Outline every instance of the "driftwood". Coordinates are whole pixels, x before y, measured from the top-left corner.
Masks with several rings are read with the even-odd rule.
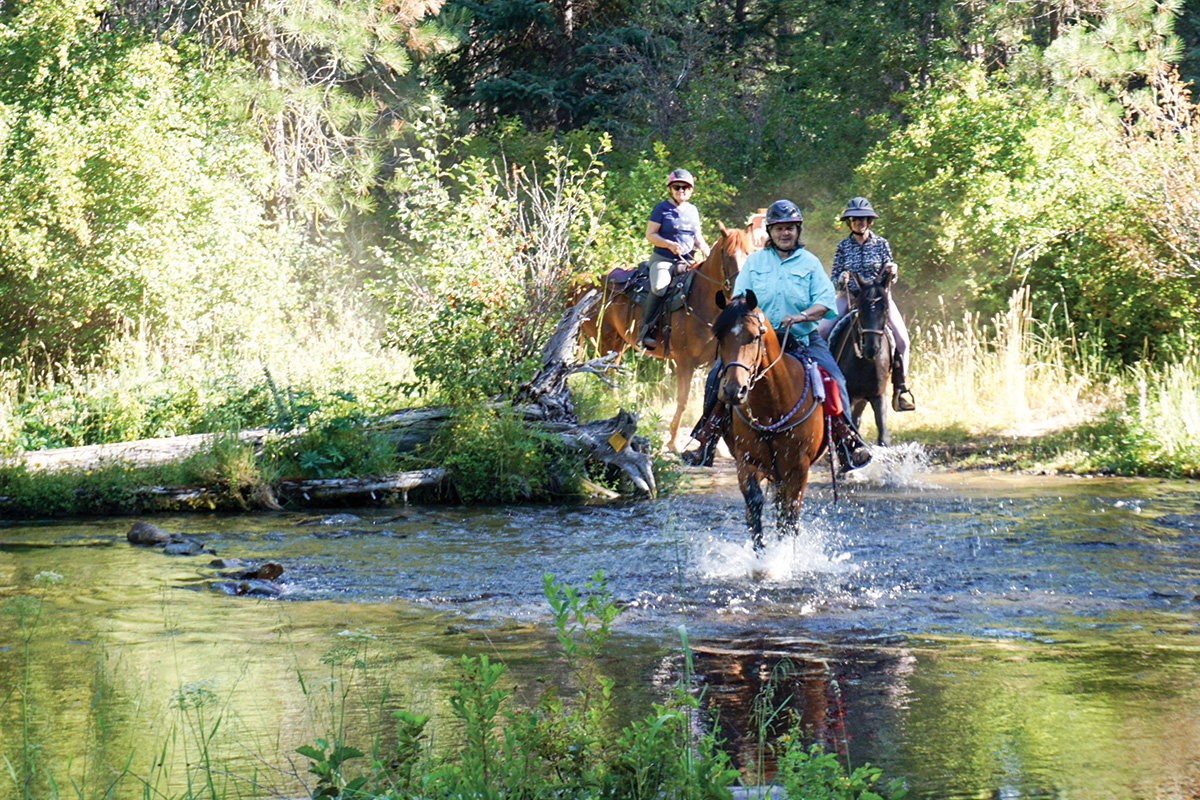
[[[623,409],[612,419],[580,424],[574,413],[566,383],[568,376],[581,371],[601,375],[616,369],[613,363],[615,354],[581,363],[571,361],[581,321],[598,301],[599,293],[593,289],[585,294],[563,317],[543,349],[543,367],[530,381],[518,388],[513,404],[521,409],[527,421],[557,435],[568,448],[584,452],[589,458],[618,467],[637,488],[653,497],[656,491],[647,439],[636,436],[638,416]]]
[[[378,501],[382,498],[398,494],[407,505],[409,490],[420,487],[433,487],[443,484],[447,478],[446,470],[437,468],[362,477],[302,480],[283,480],[273,486],[260,487],[240,503],[246,510],[255,509],[282,510],[281,500],[299,504],[319,505],[326,502],[344,502],[348,500],[360,500],[365,503]],[[185,508],[197,510],[213,510],[230,505],[230,495],[214,487],[202,486],[147,486],[138,490],[139,499],[144,507],[151,510],[165,510]]]

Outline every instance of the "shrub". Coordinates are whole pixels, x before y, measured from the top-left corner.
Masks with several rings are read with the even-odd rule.
[[[427,455],[430,460],[448,468],[459,497],[465,502],[500,503],[528,500],[573,492],[580,467],[576,456],[565,451],[557,439],[528,428],[513,409],[492,409],[481,406],[462,410],[442,428]]]

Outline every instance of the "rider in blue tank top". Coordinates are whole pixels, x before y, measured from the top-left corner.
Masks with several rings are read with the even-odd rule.
[[[691,255],[698,239],[702,240],[700,215],[697,208],[689,202],[684,201],[677,205],[669,199],[656,204],[649,217],[649,222],[659,224],[657,232],[660,237],[677,243],[682,252],[678,253],[659,246],[653,247],[653,252],[666,260],[675,261],[682,257],[686,258]]]

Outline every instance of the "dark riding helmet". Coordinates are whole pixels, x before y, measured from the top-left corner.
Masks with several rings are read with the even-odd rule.
[[[854,197],[848,201],[845,209],[839,219],[843,220],[853,217],[859,217],[878,218],[879,215],[875,212],[869,200],[864,197]]]
[[[684,183],[694,188],[695,181],[691,173],[685,169],[675,169],[668,174],[667,181],[668,186],[674,183]]]
[[[771,204],[766,213],[765,220],[765,226],[768,228],[775,224],[789,222],[802,223],[802,215],[800,209],[793,203],[789,200],[784,199],[780,199]]]

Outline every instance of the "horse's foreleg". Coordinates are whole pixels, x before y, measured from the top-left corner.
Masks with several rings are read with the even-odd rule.
[[[676,448],[676,440],[681,422],[687,403],[690,392],[690,386],[694,372],[694,365],[689,361],[682,361],[675,361],[676,373],[676,409],[670,425],[668,445],[669,448]]]
[[[799,513],[807,483],[810,464],[807,458],[801,458],[794,473],[781,482],[777,489],[776,496],[776,501],[779,526],[782,532],[788,535],[794,535],[798,532],[799,522]]]
[[[884,397],[880,396],[872,397],[870,401],[873,410],[875,423],[877,428],[877,443],[881,446],[886,446],[890,445],[890,438],[887,431],[886,422],[886,406]]]
[[[757,475],[751,467],[742,467],[739,471],[739,487],[744,497],[746,508],[746,521],[752,535],[755,552],[761,552],[764,548],[762,532],[762,513],[765,500]]]
[[[861,432],[861,421],[863,412],[867,402],[865,399],[858,399],[851,402],[850,413],[851,420],[855,427]]]

